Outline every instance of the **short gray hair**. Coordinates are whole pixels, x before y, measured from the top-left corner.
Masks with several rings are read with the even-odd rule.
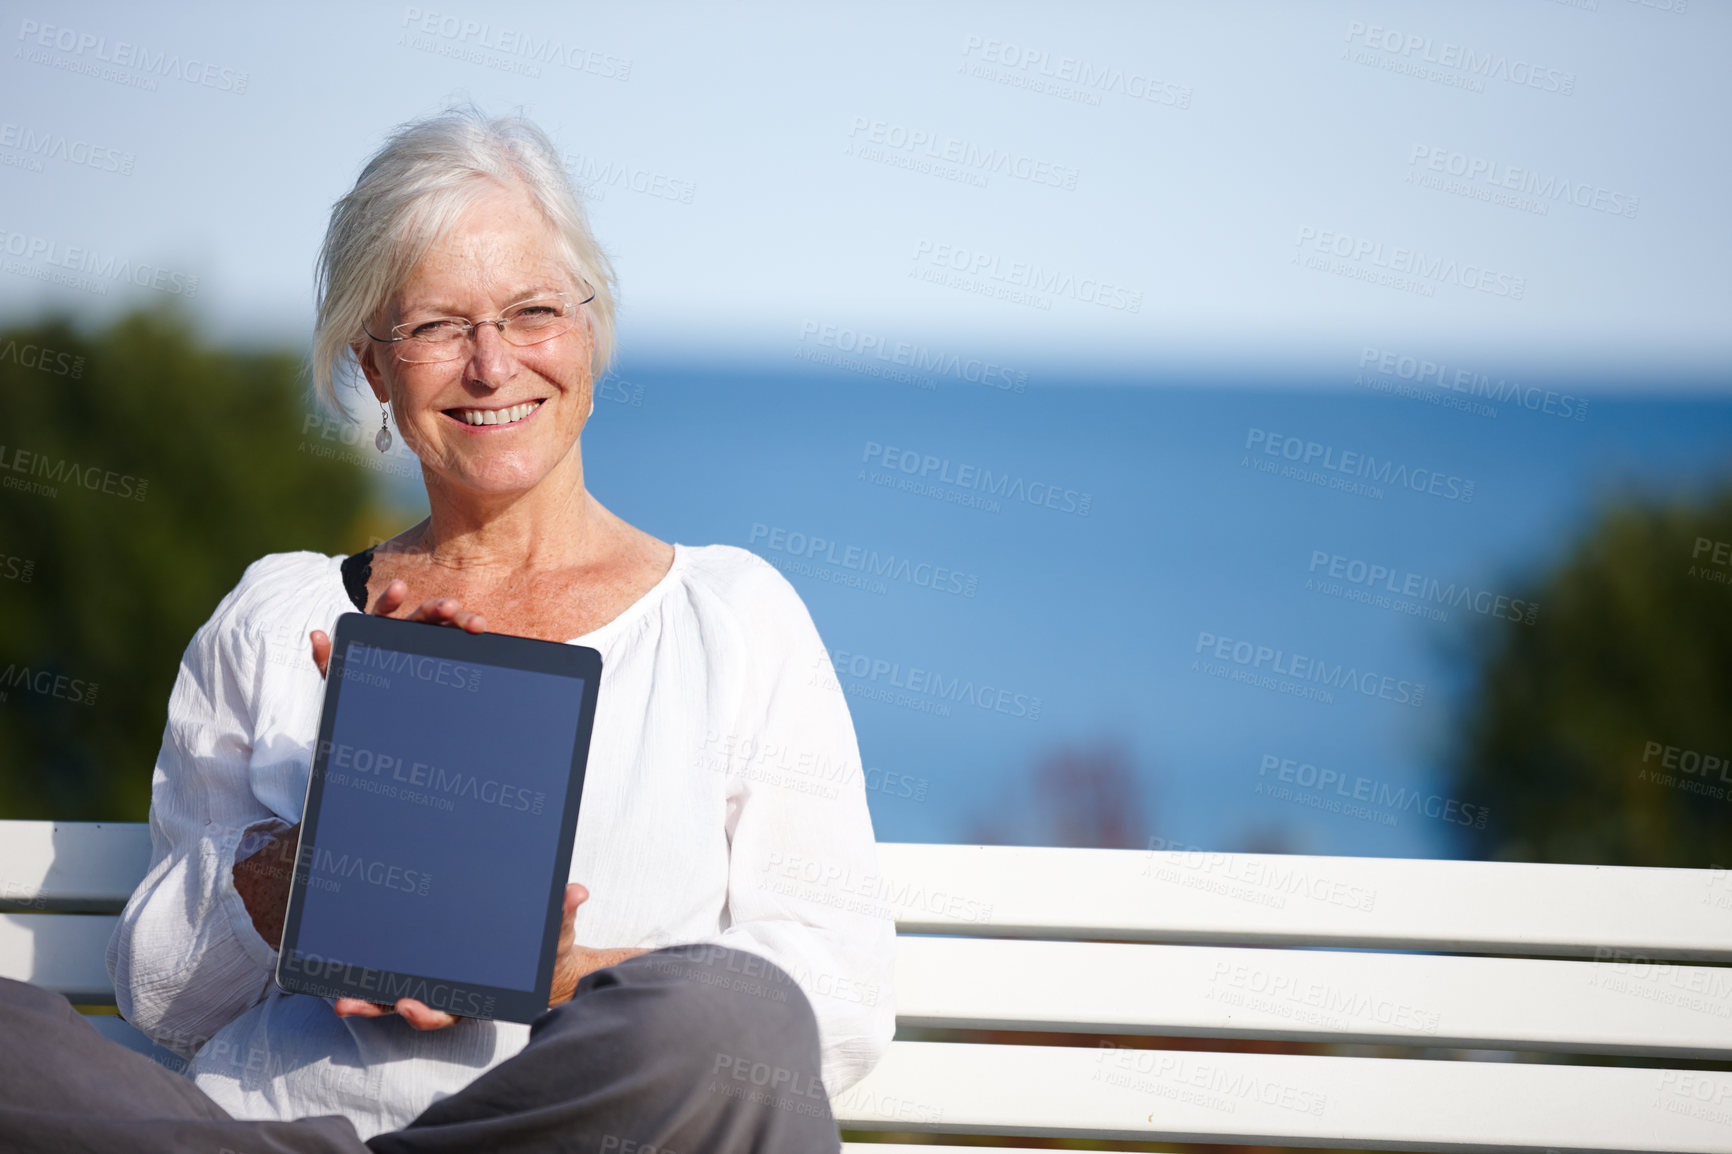
[[[610,364],[614,347],[614,276],[611,264],[591,233],[586,212],[550,140],[536,125],[521,117],[490,118],[471,105],[400,126],[364,168],[353,189],[333,206],[316,273],[317,314],[311,365],[315,394],[339,413],[346,412],[335,390],[338,372],[354,359],[353,346],[367,339],[363,325],[402,285],[431,248],[447,235],[470,205],[497,188],[522,188],[558,235],[565,271],[589,283],[597,295],[587,306],[593,331],[591,381],[598,380]]]

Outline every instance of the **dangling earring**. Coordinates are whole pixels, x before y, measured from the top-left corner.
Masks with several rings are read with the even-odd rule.
[[[375,437],[375,443],[380,453],[385,453],[391,448],[393,441],[392,435],[388,427],[388,412],[385,404],[381,401],[381,428]]]

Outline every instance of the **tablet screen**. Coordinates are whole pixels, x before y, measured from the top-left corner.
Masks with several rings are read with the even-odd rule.
[[[549,918],[550,882],[558,866],[570,789],[582,787],[573,759],[583,713],[586,678],[345,641],[331,669],[342,683],[330,692],[314,767],[297,871],[293,959],[340,959],[345,967],[423,976],[464,987],[526,992],[536,989]],[[487,644],[549,645],[494,635]]]

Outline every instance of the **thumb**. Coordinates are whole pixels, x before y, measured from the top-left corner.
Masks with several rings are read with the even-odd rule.
[[[328,667],[333,645],[331,637],[322,630],[312,630],[309,635],[313,659],[322,678],[328,675]]]
[[[587,889],[579,883],[569,883],[566,887],[563,897],[562,919],[558,937],[562,945],[574,942],[575,932],[575,911],[589,896]]]

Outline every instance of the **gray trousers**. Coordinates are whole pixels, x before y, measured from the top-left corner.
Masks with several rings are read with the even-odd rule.
[[[405,1127],[361,1142],[348,1119],[335,1114],[289,1121],[252,1121],[233,1118],[189,1080],[97,1034],[61,995],[0,977],[0,1150],[22,1154],[473,1154],[564,1151],[592,1154],[817,1154],[838,1152],[840,1139],[821,1085],[816,1021],[808,1002],[785,974],[777,986],[792,993],[783,1001],[733,989],[726,961],[738,952],[712,945],[657,950],[585,976],[572,999],[535,1020],[527,1046],[453,1095],[437,1101]],[[739,1073],[762,1068],[786,1075],[760,1080]]]

